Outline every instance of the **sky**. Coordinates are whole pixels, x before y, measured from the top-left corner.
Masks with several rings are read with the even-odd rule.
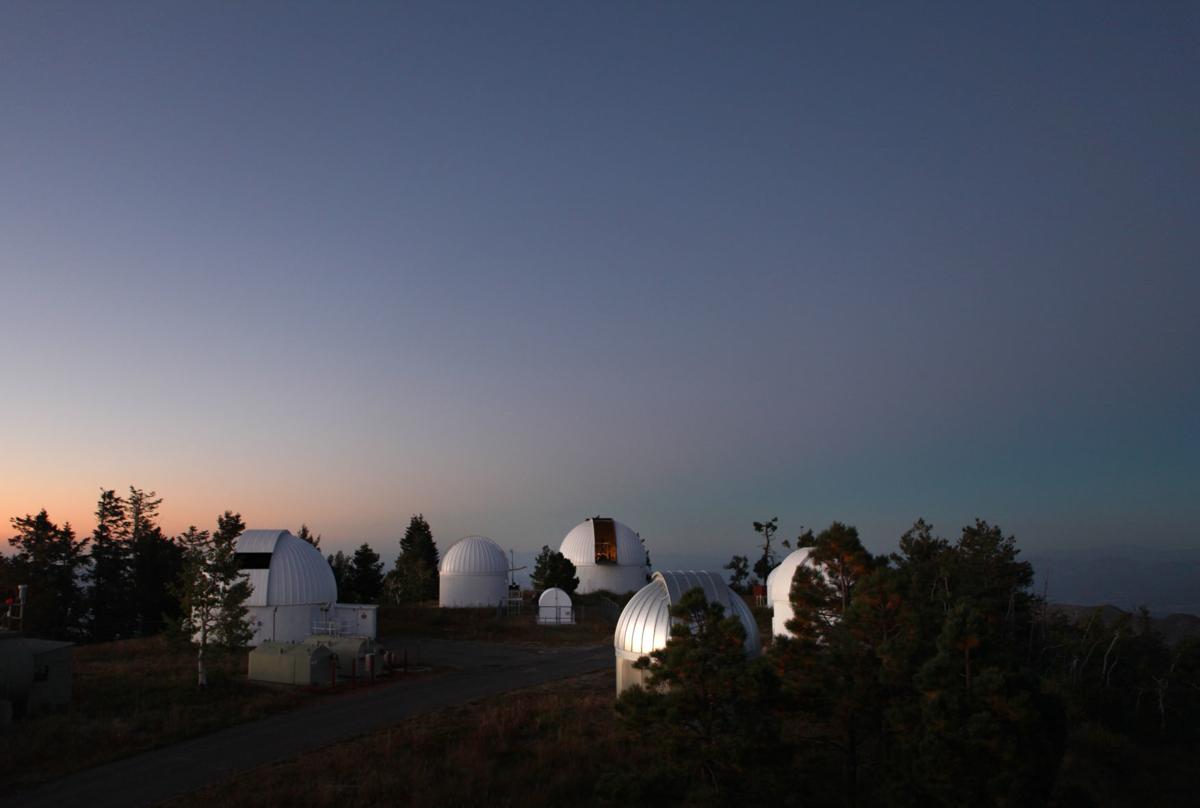
[[[0,19],[0,517],[40,510],[88,532],[100,487],[156,489],[169,532],[239,510],[251,527],[313,527],[330,551],[369,541],[390,559],[411,513],[425,513],[441,546],[480,533],[522,551],[555,544],[585,516],[611,515],[641,531],[657,565],[716,565],[755,546],[751,522],[778,515],[781,539],[837,519],[857,525],[869,549],[886,551],[918,516],[949,536],[977,516],[998,523],[1031,552],[1121,544],[1154,549],[1195,546],[1200,515],[1200,10],[1191,3],[922,4],[482,3],[67,3],[5,2]]]

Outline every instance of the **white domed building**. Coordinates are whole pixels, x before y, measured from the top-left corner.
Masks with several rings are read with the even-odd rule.
[[[539,598],[537,623],[541,625],[566,625],[575,624],[571,599],[565,591],[556,587],[551,587],[544,591]]]
[[[246,604],[254,634],[251,644],[258,645],[264,641],[297,642],[307,639],[315,631],[374,637],[376,632],[376,609],[374,605],[338,604],[336,580],[328,562],[317,548],[286,530],[246,530],[237,539],[235,551],[240,571],[250,582],[252,589]]]
[[[439,570],[439,605],[444,608],[495,607],[508,598],[509,557],[492,539],[480,536],[468,536],[453,544],[442,559]]]
[[[719,574],[705,571],[654,572],[651,582],[637,592],[621,612],[614,635],[614,645],[616,660],[617,694],[644,682],[647,672],[634,668],[632,664],[640,658],[666,646],[674,620],[669,611],[691,589],[701,587],[709,603],[720,603],[727,614],[737,616],[745,629],[746,637],[744,646],[747,656],[757,656],[761,651],[761,640],[754,616],[745,601],[731,589]]]
[[[626,525],[614,519],[597,516],[586,520],[571,530],[561,543],[560,552],[575,565],[579,582],[577,593],[582,594],[603,590],[619,594],[635,591],[646,585],[649,574],[646,549],[639,535]]]
[[[772,626],[772,635],[791,635],[785,624],[793,618],[793,610],[790,598],[790,592],[796,570],[801,566],[815,567],[810,558],[812,548],[805,547],[794,550],[767,576],[767,600],[773,611]]]

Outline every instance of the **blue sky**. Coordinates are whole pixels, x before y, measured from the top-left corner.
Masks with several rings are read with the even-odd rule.
[[[0,298],[3,302],[0,510],[5,517],[41,508],[88,529],[98,486],[157,488],[170,530],[239,509],[253,526],[314,526],[334,549],[368,540],[386,549],[414,511],[427,514],[441,543],[476,532],[521,550],[554,543],[586,515],[611,514],[640,530],[658,561],[702,564],[751,547],[750,521],[779,514],[783,536],[842,518],[881,551],[920,515],[948,534],[977,515],[1000,523],[1033,550],[1117,543],[1164,547],[1194,543],[1200,510],[1199,218],[1200,21],[1194,4],[863,5],[321,3],[107,4],[26,2],[0,10]]]

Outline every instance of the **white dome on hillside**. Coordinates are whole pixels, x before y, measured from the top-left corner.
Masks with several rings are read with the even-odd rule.
[[[238,537],[235,548],[240,570],[251,581],[252,593],[246,602],[246,606],[281,606],[307,604],[333,604],[337,599],[336,581],[329,564],[317,548],[286,530],[246,530]]]
[[[700,586],[710,603],[719,603],[724,607],[726,616],[738,616],[746,632],[744,647],[747,655],[754,656],[761,652],[760,636],[753,613],[742,598],[731,590],[719,574],[705,571],[655,572],[651,582],[636,593],[621,613],[614,635],[614,645],[617,661],[617,693],[642,681],[642,673],[631,666],[636,660],[666,646],[674,619],[669,612],[687,591]]]
[[[812,548],[805,547],[794,550],[769,574],[767,581],[767,594],[768,604],[773,608],[772,631],[773,635],[785,635],[790,633],[785,624],[792,619],[793,611],[790,599],[791,586],[797,569],[801,566],[816,567],[811,559]]]
[[[510,566],[507,554],[491,539],[480,536],[467,536],[450,547],[441,561],[439,576],[439,604],[443,607],[494,607],[508,598],[508,575]]]
[[[580,583],[577,591],[581,594],[601,590],[607,590],[618,594],[636,590],[645,585],[648,572],[647,551],[638,534],[626,525],[614,519],[597,516],[586,520],[572,529],[563,540],[559,551],[575,565]]]
[[[466,575],[490,575],[498,573],[507,575],[509,568],[509,557],[499,545],[489,538],[481,536],[468,536],[460,540],[450,547],[441,562],[439,570],[441,574]]]
[[[793,550],[768,576],[766,585],[768,602],[772,602],[776,600],[789,601],[791,585],[796,569],[807,562],[808,566],[813,566],[808,560],[813,548],[804,547]]]

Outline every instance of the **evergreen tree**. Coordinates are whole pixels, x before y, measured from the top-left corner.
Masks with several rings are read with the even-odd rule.
[[[363,543],[354,553],[347,572],[348,590],[355,594],[355,602],[372,604],[378,602],[383,589],[383,565],[378,554],[367,543]]]
[[[197,644],[197,670],[199,687],[207,687],[207,673],[205,667],[205,652],[213,645],[229,649],[242,648],[254,637],[244,602],[252,592],[248,579],[240,573],[235,551],[237,537],[245,530],[240,515],[226,511],[218,520],[218,530],[213,534],[190,527],[180,538],[184,559],[184,569],[177,592],[182,606],[180,624],[182,632]]]
[[[429,524],[422,514],[412,515],[404,536],[400,542],[400,552],[393,569],[388,573],[386,584],[389,599],[393,602],[414,602],[433,599],[438,597],[438,565],[439,555]]]
[[[157,522],[159,508],[162,502],[153,491],[147,492],[132,486],[126,502],[132,555],[132,596],[137,632],[145,637],[162,631],[165,620],[177,618],[180,613],[180,605],[173,586],[182,572],[183,560],[181,548],[163,533]]]
[[[352,589],[350,579],[351,558],[339,550],[334,554],[330,554],[327,559],[335,578],[339,602],[355,602],[357,595]]]
[[[301,527],[297,535],[299,538],[311,544],[319,550],[321,535],[314,535],[310,530],[307,525],[302,523]]]
[[[626,795],[631,801],[644,801],[647,790],[659,788],[684,797],[684,804],[729,804],[732,799],[760,798],[782,790],[777,759],[781,742],[772,705],[776,699],[777,679],[763,659],[747,659],[744,648],[746,633],[738,617],[725,615],[722,605],[708,602],[699,587],[685,592],[670,612],[675,619],[667,645],[635,663],[635,667],[648,671],[646,686],[630,688],[621,695],[616,708],[625,725],[652,746],[663,759],[662,768],[642,772],[648,781],[634,784],[642,792]]]
[[[95,513],[96,525],[91,538],[91,560],[90,619],[89,634],[92,640],[103,641],[132,635],[135,627],[135,618],[131,588],[133,577],[132,552],[130,541],[130,528],[126,512],[125,501],[112,490],[102,488]]]
[[[877,564],[861,544],[855,528],[836,522],[812,539],[811,563],[797,567],[790,592],[794,616],[786,625],[793,636],[777,638],[771,652],[783,674],[783,682],[791,706],[808,721],[825,748],[836,751],[842,772],[841,797],[849,805],[858,801],[862,749],[880,720],[883,701],[876,656],[871,645],[863,640],[857,622],[848,619],[859,584]]]
[[[760,583],[765,585],[767,578],[772,570],[777,566],[778,562],[772,549],[771,543],[778,528],[778,517],[773,517],[765,522],[754,522],[753,527],[756,533],[760,534],[763,538],[762,549],[762,556],[754,563],[753,571]],[[790,546],[786,540],[782,543],[785,547]]]
[[[740,594],[746,594],[749,590],[747,583],[750,576],[750,572],[748,558],[743,555],[733,555],[729,563],[723,568],[730,571],[729,585],[731,589]]]
[[[531,583],[535,591],[541,592],[553,587],[561,589],[569,595],[574,594],[579,584],[575,565],[560,552],[552,550],[545,545],[536,557],[534,570],[531,574]]]
[[[44,508],[35,516],[13,517],[10,522],[17,533],[8,542],[17,551],[10,563],[10,575],[29,587],[23,629],[30,634],[60,639],[73,638],[78,634],[86,612],[85,594],[79,577],[88,562],[84,551],[88,539],[78,540],[70,524],[66,523],[61,528],[49,519]]]

